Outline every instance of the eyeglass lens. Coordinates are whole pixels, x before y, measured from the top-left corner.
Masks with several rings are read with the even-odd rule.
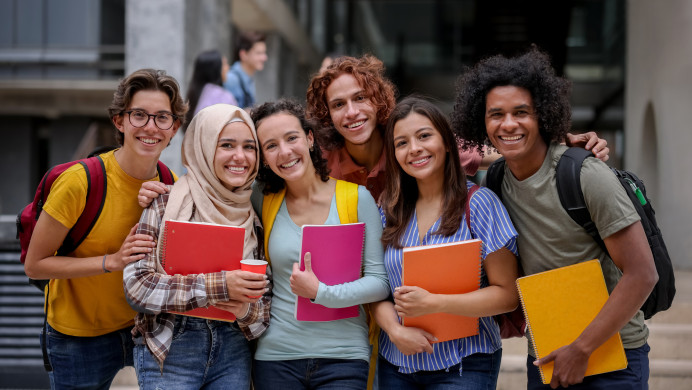
[[[136,127],[142,127],[146,126],[149,121],[153,116],[154,122],[157,127],[162,130],[167,130],[171,128],[174,122],[174,117],[172,114],[164,113],[153,114],[149,114],[141,110],[132,110],[128,111],[129,115],[129,119],[131,124]]]

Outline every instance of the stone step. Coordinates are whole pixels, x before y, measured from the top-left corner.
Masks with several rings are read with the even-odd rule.
[[[650,359],[650,369],[649,390],[667,390],[688,389],[692,389],[692,359]],[[526,355],[507,355],[503,353],[500,374],[498,380],[497,390],[522,390],[526,388]]]
[[[683,324],[681,323],[649,323],[650,334],[648,341],[651,348],[649,359],[680,359],[692,361],[692,350],[690,340],[692,340],[692,323]]]

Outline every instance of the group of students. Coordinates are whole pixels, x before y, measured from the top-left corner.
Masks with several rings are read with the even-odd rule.
[[[310,81],[306,107],[285,99],[256,106],[250,112],[222,103],[199,110],[187,127],[181,152],[187,171],[171,188],[156,181],[156,159],[180,126],[187,110],[174,81],[161,71],[141,70],[122,80],[110,109],[111,118],[121,136],[121,148],[104,156],[109,180],[120,184],[106,198],[104,212],[87,239],[70,258],[53,256],[84,205],[84,171],[75,166],[56,182],[34,234],[54,232],[31,242],[25,267],[31,278],[50,278],[48,354],[54,367],[50,381],[54,388],[107,388],[119,367],[134,363],[141,388],[227,388],[290,389],[366,388],[376,361],[370,361],[372,345],[378,346],[377,384],[380,389],[495,389],[502,355],[499,327],[492,316],[516,309],[519,300],[514,283],[521,271],[530,274],[594,258],[601,260],[611,296],[604,308],[577,340],[535,363],[531,349],[527,360],[528,388],[646,388],[648,379],[648,331],[638,310],[656,281],[655,267],[636,213],[605,164],[592,158],[582,171],[582,187],[593,218],[608,249],[607,254],[562,211],[554,185],[555,163],[566,147],[558,143],[565,139],[594,151],[597,157],[607,161],[609,148],[593,134],[569,135],[569,83],[555,74],[546,55],[534,49],[518,57],[495,56],[480,62],[461,77],[451,124],[437,106],[417,96],[395,102],[395,88],[385,77],[382,62],[371,56],[338,58]],[[167,275],[161,267],[157,242],[161,224],[170,218],[219,223],[245,227],[245,257],[271,260],[265,276],[239,270],[195,275]],[[342,189],[356,193],[357,220],[366,223],[362,277],[340,285],[325,285],[309,268],[299,269],[302,224],[341,224]],[[441,295],[401,283],[402,248],[472,239],[482,240],[481,289],[467,294]],[[439,343],[424,330],[402,326],[400,319],[436,312],[479,317],[479,335]],[[583,378],[590,352],[619,330],[630,362],[626,370]],[[495,147],[507,160],[501,199],[482,186],[467,200],[470,183],[466,178],[484,164],[489,145]],[[361,305],[359,317],[329,322],[298,322],[292,310],[297,295],[331,308]],[[171,314],[210,305],[233,312],[238,321],[229,323]],[[555,373],[549,386],[542,385],[536,366],[554,361]],[[379,340],[370,343],[368,322],[380,324]]]

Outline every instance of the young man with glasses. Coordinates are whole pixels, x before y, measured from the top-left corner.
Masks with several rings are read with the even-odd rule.
[[[188,108],[180,95],[178,83],[163,71],[144,69],[135,72],[120,82],[109,109],[109,115],[116,129],[116,139],[122,147],[101,155],[107,179],[107,188],[102,211],[89,234],[74,252],[67,256],[54,256],[85,207],[88,177],[80,163],[70,167],[56,180],[36,225],[26,258],[25,271],[30,278],[50,280],[47,297],[47,352],[53,371],[49,374],[52,388],[72,388],[107,389],[118,371],[126,365],[132,365],[132,342],[131,331],[135,315],[124,297],[122,270],[127,264],[142,258],[155,245],[150,236],[133,234],[143,209],[137,204],[136,196],[143,182],[158,180],[157,167],[159,156],[181,125]]]

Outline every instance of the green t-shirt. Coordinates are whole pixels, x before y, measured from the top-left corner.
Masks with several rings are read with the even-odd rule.
[[[525,274],[528,275],[593,259],[600,259],[608,290],[611,293],[622,274],[610,258],[581,226],[574,222],[561,205],[556,186],[556,165],[567,147],[553,143],[549,147],[545,160],[539,170],[530,177],[522,181],[517,180],[507,167],[502,185],[502,195],[503,201],[519,234],[517,239],[521,263]],[[639,217],[625,191],[605,163],[592,157],[584,161],[581,171],[581,185],[587,207],[603,239],[638,221]],[[644,322],[643,312],[639,311],[620,331],[625,348],[638,348],[646,342],[648,335],[648,330]]]

